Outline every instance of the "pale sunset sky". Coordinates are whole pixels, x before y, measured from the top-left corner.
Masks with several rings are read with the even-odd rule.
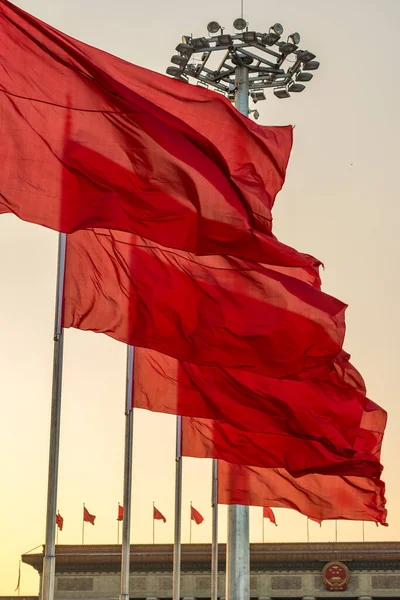
[[[400,481],[397,464],[400,446],[400,410],[398,392],[400,322],[399,221],[399,143],[400,137],[398,59],[400,0],[245,0],[245,16],[252,29],[267,31],[277,20],[283,24],[286,35],[298,30],[302,36],[301,47],[313,51],[322,65],[304,92],[282,101],[269,94],[267,100],[257,105],[261,124],[295,124],[294,146],[284,189],[278,196],[274,214],[274,233],[283,241],[324,261],[323,289],[349,304],[345,347],[367,382],[369,396],[390,413],[383,455],[389,515],[387,528],[366,524],[366,540],[400,540]],[[3,214],[0,218],[0,405],[0,595],[13,595],[17,582],[19,556],[44,542],[46,501],[57,234]],[[95,526],[86,525],[86,543],[117,543],[117,503],[122,502],[125,360],[125,346],[101,335],[75,331],[66,331],[58,509],[64,517],[64,531],[59,534],[59,543],[81,543],[82,503],[97,517]],[[233,20],[240,15],[240,0],[204,0],[196,4],[175,0],[129,0],[18,0],[19,6],[72,36],[154,71],[164,72],[182,34],[205,35],[208,21],[217,20],[230,32]],[[173,542],[174,471],[174,418],[137,411],[135,418],[135,451],[132,542],[148,543],[152,541],[152,501],[167,518],[167,523],[156,522],[156,542]],[[206,517],[203,525],[193,527],[193,542],[211,542],[211,464],[188,458],[184,461],[183,542],[188,542],[190,501]],[[265,523],[267,541],[306,541],[306,519],[301,514],[282,509],[276,511],[278,527]],[[21,595],[38,594],[38,579],[32,567],[22,565]],[[339,540],[362,540],[362,523],[339,522]],[[310,524],[311,541],[334,540],[334,523]],[[261,508],[251,510],[251,541],[262,541]],[[220,542],[226,541],[226,510],[221,507]]]

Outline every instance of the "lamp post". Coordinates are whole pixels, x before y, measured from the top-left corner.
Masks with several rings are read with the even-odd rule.
[[[256,120],[259,116],[258,110],[249,108],[249,98],[255,103],[266,99],[265,91],[271,89],[275,97],[282,99],[289,98],[292,93],[299,93],[305,90],[305,84],[313,78],[313,72],[320,67],[313,52],[299,49],[300,36],[297,32],[290,34],[286,40],[282,40],[283,28],[280,23],[275,23],[265,32],[250,31],[245,18],[236,18],[233,24],[234,33],[228,35],[218,22],[212,21],[207,25],[208,36],[195,38],[191,35],[184,36],[176,48],[176,53],[171,59],[172,64],[165,71],[174,78],[188,83],[190,79],[196,80],[197,84],[223,94],[234,103],[238,111],[247,117],[253,115]],[[249,600],[250,594],[249,510],[247,506],[232,505],[228,507],[228,530],[226,572],[226,600]],[[217,570],[218,544],[213,543],[213,568]],[[214,581],[212,600],[216,600],[217,587]],[[219,63],[214,60],[217,52],[223,54]],[[213,572],[213,581],[218,575]]]
[[[230,101],[235,102],[239,111],[244,112],[236,99],[237,93],[243,97],[245,93],[243,85],[237,89],[238,71],[243,74],[245,69],[248,74],[247,95],[256,103],[266,99],[265,91],[270,88],[278,99],[289,98],[292,93],[299,93],[305,90],[305,84],[313,78],[313,72],[319,68],[319,62],[315,61],[315,56],[311,51],[299,49],[300,35],[296,32],[289,35],[286,40],[282,40],[283,28],[280,23],[275,23],[265,32],[249,30],[248,23],[241,17],[233,22],[234,33],[228,34],[218,22],[212,21],[207,25],[208,37],[196,37],[185,35],[175,49],[177,53],[171,59],[172,65],[167,68],[166,73],[177,79],[187,82],[193,78],[199,86],[210,88],[227,96]],[[247,109],[246,116],[253,114],[258,119],[258,111]],[[221,60],[215,64],[216,53],[221,54]]]

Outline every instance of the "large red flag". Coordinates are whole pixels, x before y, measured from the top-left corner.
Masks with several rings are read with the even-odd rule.
[[[349,362],[344,352],[336,358],[333,369],[325,381],[308,380],[300,381],[273,378],[236,369],[228,369],[185,363],[151,350],[137,348],[135,352],[134,405],[138,408],[179,415],[218,420],[247,431],[262,432],[275,431],[315,440],[327,441],[338,450],[352,447],[358,432],[366,401],[364,381]]]
[[[195,86],[190,86],[131,64],[67,36],[26,13],[6,0],[1,0],[0,39],[0,61],[3,66],[0,72],[2,131],[0,185],[0,212],[12,212],[25,220],[67,232],[89,227],[107,227],[137,233],[167,246],[185,249],[200,254],[232,254],[275,264],[293,266],[312,265],[317,262],[276,241],[271,235],[271,209],[276,195],[283,183],[292,143],[292,127],[261,127],[237,112],[223,96]],[[63,137],[66,110],[72,111],[70,137],[66,145]],[[71,175],[68,189],[62,191],[64,207],[61,213],[60,188],[65,171]]]
[[[269,507],[264,506],[263,509],[263,518],[265,519],[269,519],[273,524],[277,525],[275,515],[271,508]]]
[[[204,517],[201,515],[199,511],[197,511],[191,504],[191,520],[195,521],[196,524],[200,524],[204,521]]]
[[[92,525],[96,524],[94,522],[96,518],[96,516],[89,513],[89,511],[84,506],[83,515],[83,521],[86,522],[91,523]]]
[[[148,347],[188,362],[241,368],[261,372],[274,377],[306,377],[320,369],[330,369],[334,358],[340,351],[344,336],[344,304],[302,281],[260,264],[222,256],[198,257],[191,254],[162,247],[143,238],[121,232],[91,231],[78,231],[68,237],[64,299],[64,326],[105,333],[128,344]]]
[[[327,445],[319,441],[296,438],[290,434],[280,432],[258,433],[243,431],[221,422],[187,417],[182,418],[182,455],[200,458],[218,458],[231,463],[273,468],[286,468],[294,477],[310,473],[319,473],[371,477],[379,477],[381,473],[380,452],[386,421],[386,412],[377,405],[369,401],[354,445],[354,449],[340,455]]]
[[[161,520],[165,523],[167,521],[163,514],[155,507],[153,507],[153,519],[156,520]]]
[[[226,463],[219,460],[218,477],[218,499],[220,504],[237,504],[291,508],[318,522],[328,519],[342,519],[372,521],[386,525],[385,492],[384,483],[376,478],[371,478],[310,474],[295,478],[284,469],[266,469]]]

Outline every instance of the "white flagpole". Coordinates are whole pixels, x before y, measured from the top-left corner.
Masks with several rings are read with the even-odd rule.
[[[123,504],[124,509],[122,527],[121,569],[121,577],[120,600],[129,600],[129,576],[130,554],[131,503],[132,485],[133,439],[133,407],[132,403],[133,393],[134,361],[134,347],[128,345],[127,352],[126,391],[125,424],[125,446],[124,469],[124,481]]]
[[[175,515],[174,538],[173,574],[173,593],[172,600],[180,600],[180,584],[181,562],[181,516],[182,494],[182,417],[177,415],[176,426],[176,463],[175,486]]]
[[[46,522],[45,549],[43,563],[43,569],[41,595],[41,600],[53,600],[55,583],[55,561],[56,511],[58,484],[59,451],[60,431],[61,401],[63,358],[64,335],[62,324],[62,312],[65,270],[66,242],[66,234],[60,232],[58,244],[57,276],[54,339],[53,373],[50,430],[49,460],[48,475],[47,505]]]
[[[218,600],[218,460],[213,458],[212,467],[212,550],[211,573],[211,600]]]

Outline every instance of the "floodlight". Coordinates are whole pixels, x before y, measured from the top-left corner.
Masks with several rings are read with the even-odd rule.
[[[188,61],[188,57],[187,57],[180,55],[175,55],[171,57],[171,61],[172,63],[181,67],[184,67]]]
[[[311,61],[303,64],[304,69],[308,71],[316,70],[319,68],[320,64],[318,61]]]
[[[170,66],[166,69],[166,73],[174,77],[179,77],[182,75],[183,71],[183,69],[175,66]]]
[[[190,57],[193,54],[194,50],[192,46],[188,44],[181,43],[179,44],[178,44],[175,50],[184,56]]]
[[[301,51],[297,53],[298,58],[301,62],[306,63],[312,61],[316,58],[316,55],[311,52],[307,51]]]
[[[191,42],[193,46],[196,51],[202,50],[209,47],[209,43],[207,39],[203,37],[199,38],[195,38],[191,40]]]
[[[183,35],[181,39],[181,42],[185,44],[190,44],[191,42],[192,36],[189,36]]]
[[[235,92],[233,91],[229,91],[227,97],[229,101],[234,102],[235,102]]]
[[[278,87],[274,89],[274,94],[277,98],[282,99],[288,98],[291,96],[286,88],[287,87]]]
[[[233,22],[233,26],[235,30],[241,31],[245,29],[247,25],[247,22],[242,18],[238,18]]]
[[[295,44],[288,42],[281,42],[279,46],[279,49],[281,53],[285,56],[286,56],[292,53],[296,50],[297,50],[297,46]]]
[[[228,45],[228,46],[232,44],[232,39],[231,35],[227,34],[222,34],[218,36],[217,41],[217,45],[220,46]]]
[[[311,73],[303,72],[299,72],[297,76],[296,77],[296,81],[302,82],[306,82],[310,81],[313,77],[313,74]]]
[[[258,102],[259,101],[266,100],[266,96],[265,95],[264,90],[260,89],[261,90],[255,90],[251,92],[251,97],[254,103]]]
[[[283,34],[283,26],[279,23],[275,23],[274,25],[270,27],[269,31],[273,31],[275,33],[280,36]]]
[[[210,34],[214,34],[218,32],[221,28],[221,27],[218,22],[214,21],[208,22],[207,29]]]
[[[300,34],[297,32],[294,33],[288,36],[288,41],[290,40],[293,44],[298,45],[300,42]]]
[[[267,33],[269,34],[264,34],[261,39],[261,43],[264,45],[269,46],[275,45],[274,44],[279,41],[280,37],[281,36],[277,34],[272,32]]]
[[[299,83],[291,83],[293,84],[289,85],[289,91],[292,92],[298,93],[304,91],[304,90],[306,86],[303,85]]]
[[[254,43],[258,41],[257,39],[257,35],[255,31],[245,31],[247,32],[243,32],[243,39],[245,43]]]

